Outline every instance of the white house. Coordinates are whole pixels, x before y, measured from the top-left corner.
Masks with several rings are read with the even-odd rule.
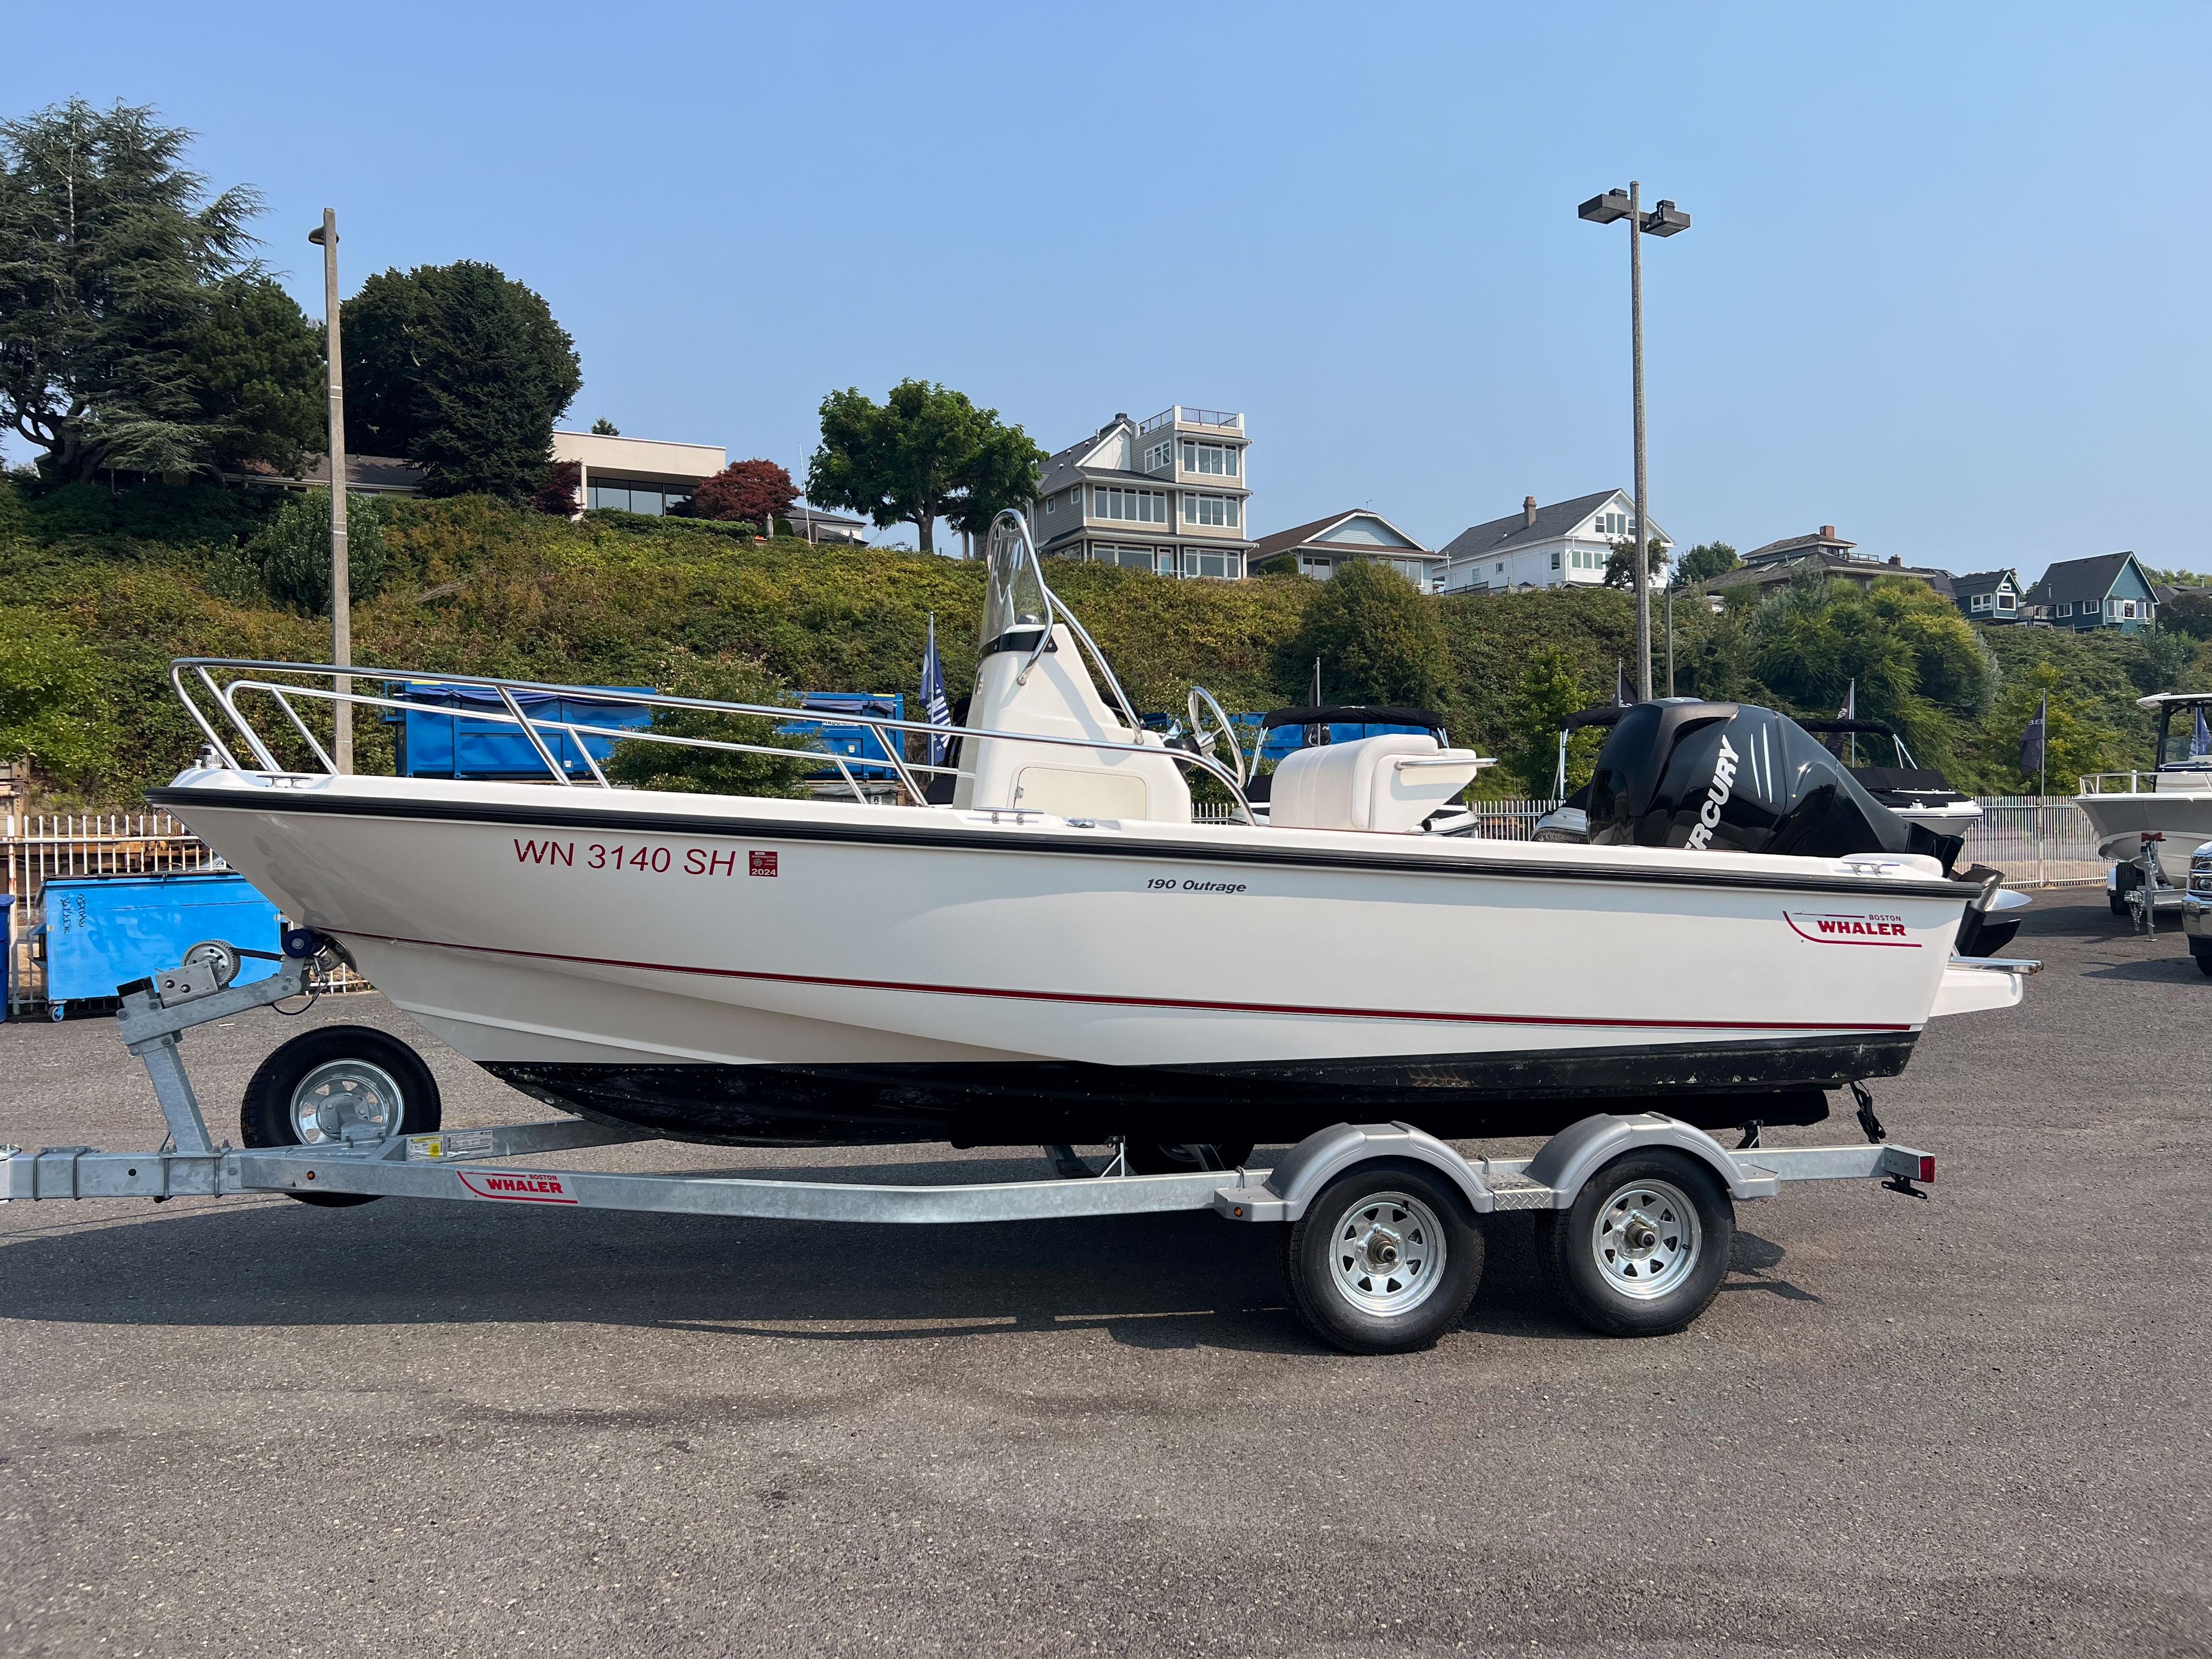
[[[1519,513],[1469,527],[1444,545],[1444,592],[1502,592],[1524,588],[1601,585],[1613,544],[1629,537],[1634,504],[1625,490],[1613,489],[1542,507],[1528,495]],[[1650,532],[1671,553],[1673,543],[1655,520]]]

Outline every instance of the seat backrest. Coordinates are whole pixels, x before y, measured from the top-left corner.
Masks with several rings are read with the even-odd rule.
[[[1427,816],[1462,791],[1477,774],[1480,758],[1471,750],[1440,750],[1434,738],[1425,734],[1398,733],[1298,750],[1285,759],[1272,775],[1269,823],[1275,827],[1408,833],[1417,831]],[[1403,765],[1402,762],[1444,762],[1448,764]]]

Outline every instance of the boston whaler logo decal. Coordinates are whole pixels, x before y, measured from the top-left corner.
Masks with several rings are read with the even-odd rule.
[[[1800,936],[1818,943],[1919,949],[1922,944],[1909,938],[1903,918],[1890,914],[1784,912],[1785,921]]]
[[[501,1173],[481,1170],[462,1170],[455,1172],[465,1188],[479,1197],[507,1200],[574,1205],[580,1200],[567,1193],[560,1176],[537,1172]]]
[[[1720,821],[1722,812],[1732,793],[1738,756],[1725,735],[1721,736],[1719,755],[1708,794],[1685,846],[1691,850],[1705,850]]]

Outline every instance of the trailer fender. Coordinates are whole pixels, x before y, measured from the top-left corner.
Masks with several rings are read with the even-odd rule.
[[[1691,1125],[1659,1113],[1596,1115],[1581,1120],[1554,1134],[1527,1167],[1526,1179],[1552,1190],[1551,1207],[1562,1210],[1571,1208],[1585,1183],[1597,1170],[1625,1152],[1662,1147],[1678,1149],[1704,1161],[1724,1184],[1731,1198],[1738,1200],[1776,1195],[1779,1182],[1771,1173],[1742,1166],[1708,1133]]]
[[[1312,1201],[1332,1180],[1353,1166],[1382,1158],[1400,1158],[1432,1167],[1458,1188],[1475,1213],[1489,1213],[1495,1206],[1492,1194],[1474,1167],[1449,1145],[1407,1123],[1340,1124],[1313,1133],[1291,1150],[1277,1164],[1262,1187],[1227,1188],[1217,1195],[1216,1208],[1237,1219],[1293,1222],[1303,1218]]]

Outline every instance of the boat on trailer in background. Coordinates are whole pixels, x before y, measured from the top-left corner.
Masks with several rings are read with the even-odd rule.
[[[2116,861],[2107,886],[2113,915],[2127,915],[2133,907],[2181,903],[2190,882],[2193,856],[2199,847],[2212,840],[2212,692],[2159,694],[2138,699],[2137,705],[2158,718],[2152,769],[2082,776],[2075,802],[2092,826],[2100,856]]]

